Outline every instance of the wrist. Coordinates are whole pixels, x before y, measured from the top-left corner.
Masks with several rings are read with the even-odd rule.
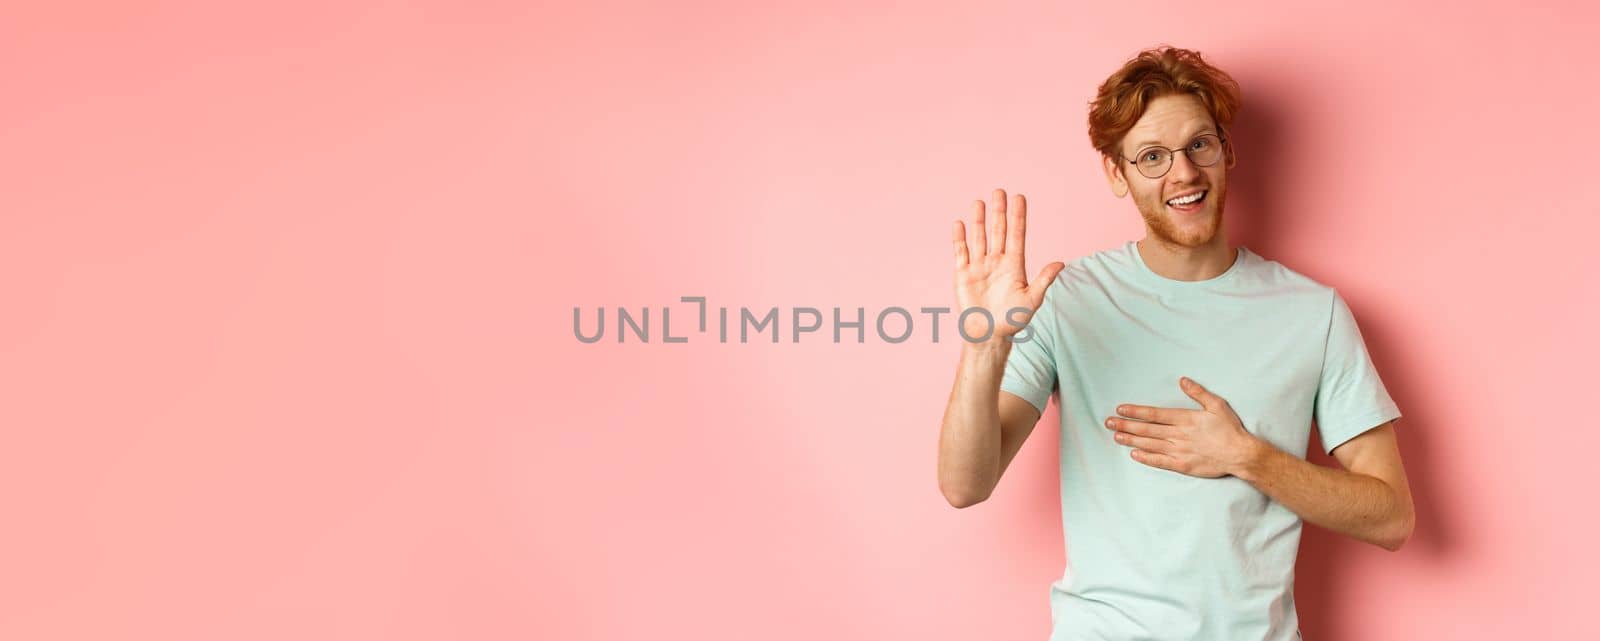
[[[987,340],[979,342],[963,342],[963,353],[970,357],[982,359],[997,358],[1003,360],[1009,353],[1012,344],[1010,339],[1005,337],[993,337]]]
[[[1241,454],[1230,474],[1252,483],[1260,478],[1261,471],[1266,464],[1274,449],[1270,444],[1256,435],[1247,433],[1240,449]]]

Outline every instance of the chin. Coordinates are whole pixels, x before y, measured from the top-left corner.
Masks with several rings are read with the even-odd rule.
[[[1178,214],[1165,210],[1165,206],[1159,217],[1146,216],[1145,220],[1153,235],[1165,242],[1185,247],[1200,247],[1212,242],[1220,230],[1220,214],[1213,208],[1207,208],[1205,212],[1197,215],[1187,214]],[[1190,219],[1182,222],[1177,219],[1181,216]]]
[[[1203,247],[1212,241],[1216,234],[1203,234],[1199,233],[1193,234],[1178,234],[1173,236],[1169,236],[1158,232],[1158,236],[1162,237],[1168,242],[1181,246],[1191,248]]]

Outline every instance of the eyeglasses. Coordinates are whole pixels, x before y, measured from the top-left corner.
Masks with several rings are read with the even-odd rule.
[[[1155,179],[1162,177],[1171,169],[1175,152],[1182,151],[1195,166],[1208,167],[1214,164],[1220,159],[1226,139],[1216,134],[1207,133],[1197,137],[1182,149],[1172,149],[1159,146],[1151,146],[1141,149],[1136,160],[1122,159],[1136,166],[1141,174],[1148,178]]]

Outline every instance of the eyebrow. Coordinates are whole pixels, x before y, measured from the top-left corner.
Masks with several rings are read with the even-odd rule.
[[[1207,125],[1198,130],[1186,139],[1190,141],[1199,136],[1208,133],[1216,134],[1212,126]],[[1132,147],[1136,152],[1150,146],[1159,144],[1159,141],[1151,140],[1147,140]]]

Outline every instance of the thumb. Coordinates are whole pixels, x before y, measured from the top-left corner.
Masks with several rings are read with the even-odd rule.
[[[1050,263],[1041,269],[1038,276],[1029,286],[1028,293],[1032,306],[1036,310],[1041,306],[1046,292],[1057,276],[1064,268],[1064,263],[1058,261]]]
[[[1180,377],[1180,386],[1186,394],[1199,403],[1205,410],[1219,411],[1226,406],[1226,401],[1191,379],[1184,377]]]

